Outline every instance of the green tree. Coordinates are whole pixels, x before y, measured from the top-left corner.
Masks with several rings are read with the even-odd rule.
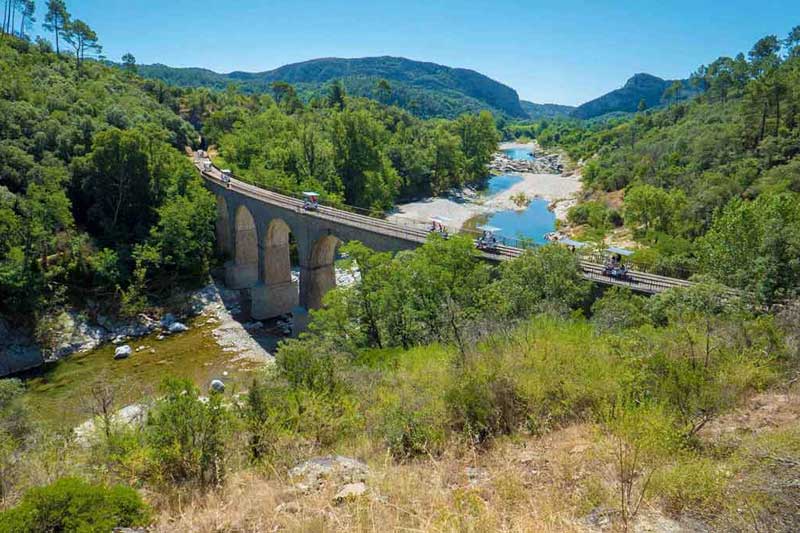
[[[491,286],[490,296],[494,301],[493,308],[499,312],[499,316],[525,319],[536,313],[549,310],[566,311],[579,305],[588,295],[589,285],[582,277],[577,256],[565,247],[558,245],[550,245],[527,250],[517,260],[505,262],[500,268],[500,278]]]
[[[646,184],[633,186],[626,191],[624,216],[625,224],[632,228],[643,227],[644,231],[652,230],[670,233],[679,231],[683,217],[683,212],[686,206],[686,195],[679,189],[668,192],[664,189]]]
[[[757,41],[749,53],[749,56],[754,76],[758,77],[777,67],[780,62],[779,52],[781,47],[779,39],[774,35],[768,35]]]
[[[388,80],[381,78],[376,84],[375,90],[378,96],[379,101],[385,104],[388,104],[392,96],[392,89],[391,85]]]
[[[496,128],[493,116],[487,111],[483,111],[478,115],[461,115],[452,126],[461,139],[461,146],[466,162],[467,178],[472,181],[483,180],[487,174],[486,167],[497,148],[500,136]]]
[[[352,205],[382,209],[390,207],[400,185],[400,179],[383,151],[383,147],[388,139],[386,128],[365,110],[355,110],[347,109],[333,117],[331,127],[336,169],[343,183],[346,202]]]
[[[764,195],[751,202],[736,199],[717,215],[709,232],[698,241],[698,249],[703,269],[720,281],[731,286],[754,290],[763,302],[768,303],[794,295],[800,283],[800,208],[795,194],[786,193],[775,195]]]
[[[458,348],[463,362],[470,340],[467,331],[470,324],[480,316],[482,304],[480,296],[489,279],[489,268],[479,257],[471,238],[464,236],[452,236],[447,240],[433,233],[426,242],[412,257],[407,266],[413,271],[417,286],[408,296],[416,307],[416,316],[421,320],[430,324],[443,340],[454,342]]]
[[[340,110],[344,109],[345,105],[346,93],[341,80],[334,80],[329,87],[328,98],[328,106]]]
[[[297,95],[295,88],[291,84],[281,81],[276,81],[271,84],[271,88],[273,92],[275,99],[284,111],[290,114],[294,113],[302,109],[303,107],[302,103]]]
[[[59,54],[60,50],[59,38],[67,36],[71,22],[71,18],[69,14],[64,0],[48,0],[47,5],[47,10],[45,16],[43,25],[44,29],[53,33],[55,37],[56,53]]]
[[[19,34],[20,38],[26,38],[26,30],[29,30],[34,22],[36,21],[35,16],[36,7],[35,0],[17,0],[20,12],[20,17]]]
[[[136,59],[134,55],[129,52],[122,56],[123,68],[127,71],[131,73],[137,73]]]
[[[77,19],[67,26],[67,31],[65,35],[65,40],[72,45],[75,52],[76,64],[79,70],[85,58],[87,52],[93,51],[99,53],[102,49],[98,42],[97,34],[82,20]]]

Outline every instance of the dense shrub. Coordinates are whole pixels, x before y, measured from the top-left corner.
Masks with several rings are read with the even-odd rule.
[[[195,483],[204,486],[220,483],[224,477],[227,439],[231,429],[230,413],[222,403],[222,394],[212,392],[207,400],[200,398],[198,389],[188,380],[167,378],[162,385],[163,396],[151,411],[147,419],[146,436],[152,463],[151,475],[157,482],[176,483]]]
[[[50,485],[29,490],[24,496],[19,505],[0,514],[0,531],[8,533],[49,533],[53,532],[100,533],[107,533],[116,527],[140,526],[147,524],[149,512],[138,493],[130,488],[122,486],[107,487],[90,484],[76,478],[64,478]]]
[[[512,378],[502,375],[481,375],[480,373],[467,371],[456,377],[453,387],[445,393],[445,400],[450,412],[451,422],[456,430],[465,434],[475,442],[481,442],[491,437],[512,432],[521,426],[527,410],[524,400],[519,395],[516,382]]]

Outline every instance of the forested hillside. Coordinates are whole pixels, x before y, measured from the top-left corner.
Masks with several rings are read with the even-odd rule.
[[[630,78],[622,88],[610,92],[579,106],[570,112],[570,116],[580,119],[590,119],[613,113],[632,113],[638,110],[651,108],[687,99],[696,95],[699,91],[697,87],[693,87],[687,80],[667,80],[645,73],[639,73]]]
[[[203,273],[212,249],[213,202],[182,151],[198,138],[191,125],[179,118],[176,94],[160,82],[146,81],[89,60],[55,54],[46,41],[35,44],[8,36],[0,41],[0,314],[13,322],[29,323],[49,309],[71,303],[115,309],[120,301],[124,311],[135,312],[144,285],[163,286],[186,274]]]
[[[454,121],[438,120],[423,121],[396,107],[389,107],[367,99],[348,97],[340,84],[334,82],[325,98],[318,100],[312,105],[303,105],[290,84],[281,85],[277,104],[270,98],[227,93],[218,103],[219,108],[209,115],[202,128],[208,142],[218,145],[222,163],[231,167],[241,177],[259,185],[294,193],[310,189],[322,191],[326,202],[372,209],[379,213],[393,206],[396,199],[441,193],[455,186],[484,180],[488,175],[486,167],[499,141],[494,119],[488,111],[475,115],[463,115]]]
[[[576,108],[573,106],[554,104],[539,104],[522,100],[521,103],[522,108],[530,119],[537,120],[549,118],[565,117],[570,115]]]
[[[574,158],[587,160],[582,173],[592,201],[574,210],[574,220],[607,229],[622,220],[640,241],[652,247],[646,255],[666,266],[679,264],[711,274],[732,286],[755,289],[767,301],[793,295],[800,282],[800,118],[800,28],[796,28],[785,40],[771,35],[758,41],[746,56],[722,57],[698,70],[692,81],[705,92],[693,101],[674,104],[663,110],[638,113],[634,118],[591,125],[564,122],[539,125],[538,138],[544,145],[562,145]],[[624,189],[624,204],[621,214],[610,209],[605,193]]]
[[[272,85],[276,82],[286,82],[295,86],[300,97],[305,101],[324,96],[331,82],[339,79],[350,94],[374,99],[383,103],[401,107],[422,118],[437,117],[454,118],[463,113],[476,113],[484,109],[511,117],[526,117],[515,90],[474,71],[395,57],[375,57],[355,59],[323,58],[284,66],[274,70],[260,73],[233,72],[228,74],[219,74],[205,69],[189,68],[173,68],[162,65],[148,65],[139,67],[143,76],[159,79],[178,86],[223,89],[231,83],[247,93],[261,93],[274,94]]]

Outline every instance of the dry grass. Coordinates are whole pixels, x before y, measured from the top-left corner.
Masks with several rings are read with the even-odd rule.
[[[251,471],[237,475],[223,489],[164,510],[156,528],[160,532],[187,531],[195,532],[340,531],[378,532],[392,531],[463,532],[503,531],[508,532],[563,532],[586,530],[580,518],[605,500],[607,479],[596,474],[603,469],[595,452],[595,433],[590,425],[578,425],[538,438],[501,439],[487,452],[452,452],[448,455],[402,464],[377,456],[370,460],[369,495],[356,501],[338,504],[333,501],[338,487],[330,485],[308,494],[296,491],[288,481],[260,476]]]

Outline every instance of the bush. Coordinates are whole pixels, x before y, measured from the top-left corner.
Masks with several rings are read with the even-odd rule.
[[[125,527],[146,525],[150,513],[138,493],[129,487],[121,486],[108,487],[89,484],[79,479],[71,478],[64,478],[50,485],[29,490],[25,495],[19,505],[0,514],[0,531],[7,533],[49,533],[53,532],[106,533],[117,527]]]
[[[222,404],[222,394],[212,392],[207,402],[201,400],[197,389],[190,380],[166,379],[162,386],[163,397],[148,416],[146,434],[153,462],[154,478],[172,483],[196,482],[203,486],[217,484],[223,480],[226,438],[230,428],[230,419],[228,411]]]
[[[595,228],[603,229],[608,225],[610,213],[608,209],[603,203],[596,201],[589,201],[575,205],[569,209],[567,216],[569,222],[576,225],[588,225]]]
[[[440,421],[436,419],[436,413],[429,410],[409,409],[405,406],[397,406],[395,409],[385,415],[382,430],[385,439],[393,456],[402,459],[431,454],[436,455],[442,451],[446,436],[446,432]]]
[[[495,375],[484,376],[468,370],[455,381],[455,385],[446,393],[445,397],[455,429],[464,432],[475,442],[480,442],[497,435],[510,433],[521,426],[526,412],[526,405],[517,391],[517,385],[509,376]]]
[[[705,511],[713,511],[724,503],[724,493],[727,483],[719,466],[711,459],[699,457],[690,457],[655,474],[652,485],[653,493],[661,496],[665,501],[666,506],[669,511],[677,514],[689,509],[694,512]]]
[[[280,345],[276,357],[276,362],[279,373],[294,388],[302,388],[321,393],[334,393],[340,388],[341,382],[337,374],[338,361],[335,350],[329,346],[323,345],[315,337],[301,340],[287,340]]]
[[[282,384],[276,384],[269,378],[263,380],[254,380],[240,412],[247,434],[250,457],[254,462],[285,460],[288,450],[304,443],[327,447],[353,434],[359,426],[359,419],[354,400],[346,394],[332,395],[302,388],[292,388]]]
[[[606,291],[604,295],[592,305],[592,322],[599,331],[611,331],[618,332],[625,329],[639,327],[649,322],[649,316],[647,312],[647,302],[644,297],[637,295],[626,289],[612,287]]]

